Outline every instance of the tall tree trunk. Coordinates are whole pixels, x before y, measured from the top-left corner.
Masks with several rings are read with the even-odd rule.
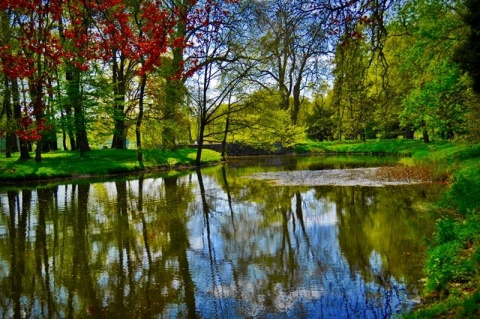
[[[67,137],[65,125],[65,121],[66,119],[64,114],[62,110],[60,109],[61,126],[62,134],[62,142],[63,150],[68,150],[67,145],[66,140],[67,142]]]
[[[293,125],[297,125],[298,116],[300,108],[301,101],[300,96],[300,82],[301,80],[299,79],[294,86],[293,91],[293,107],[291,111],[291,120]]]
[[[72,110],[71,105],[67,104],[65,109],[66,115],[66,122],[68,123],[66,126],[68,137],[70,144],[70,148],[72,151],[77,150],[77,146],[75,138],[74,125],[72,122],[73,121],[72,114]]]
[[[136,126],[136,133],[137,155],[137,159],[142,170],[144,166],[143,161],[143,155],[141,137],[141,127],[143,119],[144,109],[144,102],[145,88],[147,79],[147,75],[143,75],[141,78],[140,88],[139,107],[139,112],[137,117]]]
[[[405,128],[405,132],[404,137],[407,139],[414,139],[414,130],[412,129],[412,125],[408,124]]]
[[[297,124],[298,116],[300,110],[301,100],[301,84],[303,80],[303,76],[302,75],[304,72],[308,58],[308,56],[302,59],[298,74],[293,87],[293,107],[291,111],[291,116],[292,124],[295,125]]]
[[[226,161],[227,153],[227,138],[229,130],[230,118],[230,113],[228,112],[226,117],[225,128],[222,141],[221,155],[222,161]]]
[[[168,70],[168,74],[166,82],[165,101],[164,124],[162,132],[162,146],[167,149],[174,149],[176,144],[176,132],[175,128],[177,121],[177,111],[181,103],[184,99],[184,79],[178,80],[179,75],[183,72],[183,50],[180,48],[172,48],[172,60],[170,70]],[[189,10],[191,10],[193,2],[189,0],[175,0],[174,4],[179,13],[178,17],[185,19],[187,18]],[[179,19],[174,36],[187,38],[187,32],[186,21]]]
[[[425,143],[429,143],[430,142],[428,132],[426,125],[426,123],[423,119],[422,121],[422,127],[423,139]]]
[[[14,151],[16,142],[15,144],[16,139],[15,138],[14,127],[12,124],[13,114],[11,102],[11,94],[10,83],[9,79],[5,76],[4,83],[5,87],[4,91],[3,104],[3,112],[5,112],[7,122],[6,143],[6,150],[5,148],[6,157],[9,158],[11,157],[11,153]],[[0,117],[1,119],[1,114]]]
[[[13,113],[16,124],[21,118],[21,109],[20,96],[20,92],[17,79],[13,79],[12,81],[11,79],[12,88],[11,86],[12,91],[13,109]],[[31,159],[31,157],[29,153],[29,146],[27,142],[22,140],[17,137],[19,141],[20,153],[20,159],[22,160],[26,160]]]
[[[176,144],[176,133],[175,126],[177,119],[176,113],[181,101],[183,100],[183,81],[174,78],[176,73],[182,72],[181,63],[183,56],[182,50],[178,49],[173,49],[173,57],[171,74],[166,81],[166,91],[165,89],[166,98],[164,118],[164,125],[162,133],[162,146],[166,149],[174,149]]]
[[[68,83],[67,93],[68,97],[69,103],[73,108],[74,112],[74,123],[76,142],[76,147],[80,152],[83,157],[83,153],[90,150],[86,129],[85,120],[85,115],[83,101],[82,97],[80,84],[81,76],[81,71],[73,65],[67,65],[69,77],[67,77]]]
[[[197,151],[196,158],[195,162],[197,166],[200,166],[201,162],[201,157],[203,148],[204,140],[204,136],[205,126],[202,120],[201,121],[199,129],[199,134],[197,146]]]
[[[42,148],[43,152],[52,151],[57,151],[58,149],[56,123],[50,123],[53,124],[50,129],[42,134],[43,136],[42,141],[43,143]],[[47,90],[49,103],[45,106],[45,114],[48,119],[54,118],[54,112],[52,108],[52,104],[51,101],[54,101],[54,97],[53,86],[51,79],[48,79],[49,82]]]
[[[125,105],[126,86],[125,71],[125,57],[121,54],[118,62],[117,57],[117,53],[114,49],[113,60],[113,72],[114,102],[114,134],[112,142],[112,148],[117,149],[126,149],[126,128]]]
[[[29,85],[30,97],[33,103],[33,111],[35,122],[37,126],[40,124],[43,119],[43,102],[42,98],[43,90],[43,85],[41,80],[41,76],[39,74],[38,78],[32,77],[34,78],[29,79]],[[43,136],[41,139],[36,141],[35,158],[35,162],[42,162],[42,142]],[[40,68],[37,72],[41,72]]]

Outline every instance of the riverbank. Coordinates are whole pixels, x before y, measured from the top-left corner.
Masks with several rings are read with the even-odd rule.
[[[321,154],[362,154],[383,155],[406,156],[412,156],[415,152],[426,151],[446,145],[451,143],[440,142],[428,144],[418,140],[394,139],[390,140],[371,140],[361,141],[351,140],[337,141],[313,142],[299,143],[292,151],[296,153]]]
[[[144,150],[144,165],[142,169],[137,160],[137,154],[135,150],[116,150],[108,149],[87,151],[82,158],[78,152],[70,151],[61,151],[44,153],[42,162],[37,162],[33,160],[19,160],[17,153],[11,158],[0,157],[0,184],[11,184],[58,179],[72,179],[87,178],[134,173],[160,171],[166,171],[190,168],[195,166],[196,149],[186,148],[173,151],[163,150]],[[202,153],[202,165],[209,165],[221,162],[221,157],[219,153],[205,149]]]
[[[142,169],[137,160],[136,150],[123,150],[103,149],[86,152],[82,158],[78,152],[72,151],[59,151],[44,153],[42,161],[38,163],[33,160],[19,161],[19,154],[15,152],[11,158],[5,158],[4,154],[0,154],[0,183],[17,183],[57,179],[82,178],[154,171],[166,171],[174,169],[195,167],[196,148],[186,147],[175,151],[163,150],[144,150],[144,165]],[[409,156],[420,150],[426,150],[430,147],[420,141],[402,140],[370,140],[365,142],[357,141],[313,142],[301,144],[292,149],[279,149],[270,154],[275,155],[287,153],[306,154],[363,154]],[[202,164],[207,165],[215,164],[221,161],[220,152],[205,148],[202,152]],[[239,156],[252,154],[243,152],[233,154]]]
[[[428,255],[424,269],[426,274],[424,295],[420,307],[404,317],[409,318],[480,318],[480,150],[480,144],[472,145],[457,145],[451,144],[427,151],[418,151],[408,160],[420,165],[436,166],[438,171],[448,175],[450,186],[436,208],[443,215],[437,222],[433,242],[429,242]]]
[[[365,143],[345,142],[309,143],[297,146],[297,151],[313,154],[318,153],[356,153],[383,154],[403,156],[400,161],[404,166],[399,166],[387,173],[399,176],[414,169],[414,176],[426,176],[430,179],[445,181],[451,185],[435,208],[442,217],[437,222],[432,242],[428,242],[428,257],[424,265],[425,279],[425,288],[421,304],[412,312],[403,316],[408,318],[480,318],[480,144],[454,143],[443,142],[426,144],[415,141],[396,140],[381,142],[370,141]]]

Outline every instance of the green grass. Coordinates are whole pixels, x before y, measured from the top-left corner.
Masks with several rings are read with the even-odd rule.
[[[193,166],[195,161],[196,153],[196,149],[185,148],[174,151],[162,150],[144,150],[144,169],[142,170],[137,160],[137,154],[135,150],[94,150],[85,153],[82,158],[78,152],[66,151],[49,152],[42,155],[43,159],[40,163],[33,160],[19,160],[17,154],[11,158],[0,157],[0,181],[24,181],[81,176],[98,176],[115,174],[164,169],[164,170],[183,166]],[[202,150],[202,164],[220,162],[220,154],[214,151],[208,150]]]
[[[304,152],[313,153],[357,153],[380,154],[384,154],[404,156],[409,156],[418,151],[423,150],[428,151],[431,144],[427,144],[417,140],[411,140],[393,139],[391,140],[369,140],[365,141],[351,140],[340,141],[318,142],[309,141],[298,145],[295,149],[295,151],[300,153]]]

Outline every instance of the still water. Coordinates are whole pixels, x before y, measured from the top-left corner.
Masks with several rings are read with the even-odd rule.
[[[359,318],[390,318],[413,307],[421,290],[422,267],[425,254],[425,237],[431,236],[435,217],[425,211],[424,206],[435,200],[441,186],[421,185],[379,187],[327,186],[280,187],[247,177],[253,173],[271,171],[312,170],[384,165],[396,159],[361,157],[290,157],[241,158],[227,164],[184,173],[174,177],[148,176],[100,181],[86,181],[38,187],[0,189],[0,318]]]

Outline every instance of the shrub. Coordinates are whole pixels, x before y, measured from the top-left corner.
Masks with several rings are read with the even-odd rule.
[[[473,211],[480,208],[480,168],[477,167],[473,168],[469,168],[464,170],[456,176],[455,180],[450,189],[445,195],[442,200],[442,205],[446,206],[446,207],[455,209],[460,213],[465,215],[469,211]]]

